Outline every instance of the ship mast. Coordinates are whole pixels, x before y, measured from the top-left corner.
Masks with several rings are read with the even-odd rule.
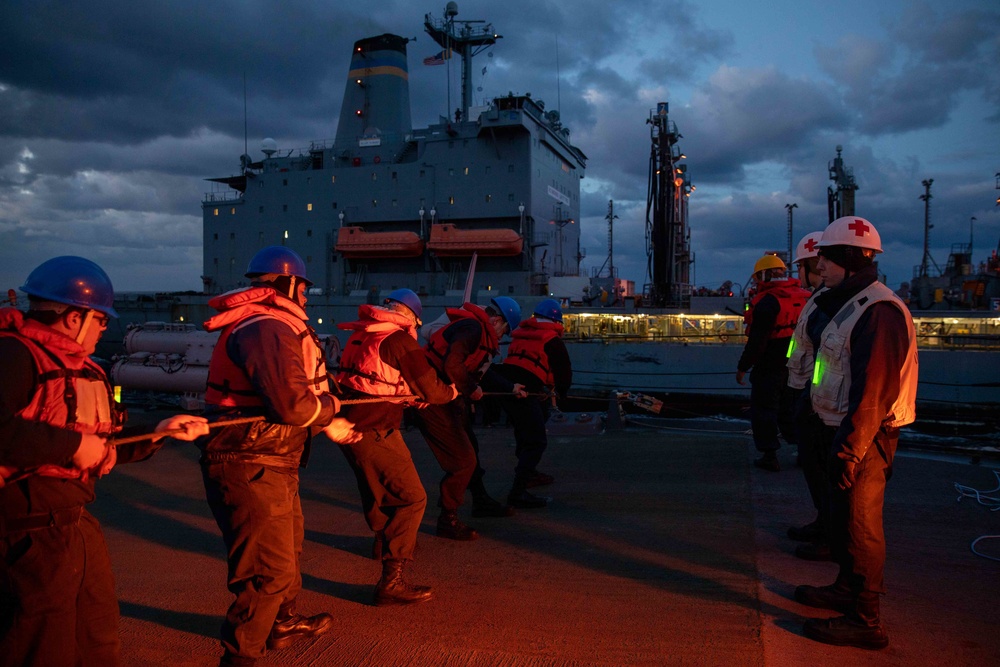
[[[836,188],[828,185],[828,213],[830,222],[842,217],[855,215],[855,191],[859,189],[854,179],[853,170],[844,166],[844,162],[841,156],[842,146],[836,145],[837,157],[829,163],[829,178],[836,184]]]
[[[479,20],[459,21],[455,19],[458,13],[457,2],[451,1],[446,4],[443,20],[435,20],[429,13],[425,15],[425,32],[444,49],[446,59],[450,57],[451,53],[459,53],[462,58],[462,102],[460,108],[462,119],[467,118],[468,111],[472,104],[472,58],[484,49],[495,44],[502,36],[495,33],[492,24]],[[481,26],[473,26],[473,24],[486,24]]]
[[[690,269],[692,261],[690,250],[690,235],[687,223],[688,198],[693,187],[688,180],[686,166],[677,163],[686,156],[680,152],[677,142],[682,136],[673,122],[668,119],[668,103],[660,101],[647,122],[651,127],[651,147],[646,222],[647,258],[647,276],[651,281],[645,289],[651,303],[658,307],[686,307],[690,299]]]

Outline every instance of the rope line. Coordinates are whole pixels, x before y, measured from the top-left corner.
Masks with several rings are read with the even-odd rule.
[[[1000,491],[1000,471],[994,470],[994,474],[997,479],[997,487],[993,489],[981,491],[955,482],[955,488],[960,494],[955,502],[960,502],[964,497],[974,497],[979,504],[990,508],[990,511],[996,511],[1000,510],[1000,497],[986,494],[993,494]],[[983,540],[1000,538],[1000,535],[981,535],[970,544],[970,549],[975,555],[995,561],[1000,561],[1000,557],[992,556],[981,552],[976,548],[978,543]]]

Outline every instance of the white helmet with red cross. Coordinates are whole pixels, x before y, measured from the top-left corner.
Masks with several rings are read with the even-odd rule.
[[[818,256],[819,244],[824,232],[822,231],[816,231],[808,234],[800,240],[796,248],[794,256],[793,263],[797,263]]]
[[[837,219],[830,223],[823,233],[818,246],[823,247],[842,245],[872,250],[877,253],[883,252],[879,234],[872,223],[863,218],[854,216],[846,216]]]

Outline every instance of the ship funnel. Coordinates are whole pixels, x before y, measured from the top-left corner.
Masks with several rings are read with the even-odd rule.
[[[412,130],[408,82],[406,39],[391,33],[356,41],[354,47],[336,137],[336,149],[340,157],[350,157],[355,160],[355,164],[394,161],[405,147]]]

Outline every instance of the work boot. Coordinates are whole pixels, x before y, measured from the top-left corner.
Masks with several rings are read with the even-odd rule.
[[[827,619],[811,619],[805,622],[803,629],[806,636],[817,641],[838,646],[849,646],[866,649],[877,650],[886,648],[889,643],[887,631],[879,621],[871,626],[846,615]]]
[[[787,532],[788,536],[794,540],[804,542],[814,542],[825,536],[825,532],[823,528],[819,523],[817,519],[812,522],[800,527],[790,527]]]
[[[754,460],[754,466],[772,472],[780,472],[781,468],[776,453],[772,451],[764,452],[762,457]]]
[[[457,511],[453,510],[442,510],[437,523],[437,536],[445,538],[460,541],[472,541],[478,539],[478,533],[472,528],[466,525],[458,519]]]
[[[542,497],[536,496],[528,492],[524,481],[515,481],[515,482],[508,496],[507,501],[510,506],[521,509],[539,509],[547,506],[547,499]]]
[[[485,493],[474,497],[472,506],[471,515],[476,518],[487,517],[505,517],[512,516],[515,512],[513,508],[500,502]]]
[[[409,604],[427,601],[433,598],[433,594],[431,587],[413,585],[405,581],[403,574],[405,560],[387,559],[382,562],[382,575],[374,590],[374,605],[379,606]]]
[[[531,475],[526,478],[525,483],[525,488],[531,488],[551,485],[555,480],[553,476],[536,470]]]
[[[266,642],[267,649],[272,650],[282,649],[299,640],[313,637],[323,634],[331,628],[333,620],[331,614],[323,613],[308,617],[294,612],[294,606],[281,608]]]
[[[384,531],[375,531],[374,540],[373,540],[371,556],[373,560],[381,561],[383,553],[386,547],[386,540]]]
[[[845,614],[853,612],[856,607],[857,599],[848,589],[835,583],[830,585],[819,587],[804,585],[797,586],[794,593],[794,600],[809,607],[835,610]]]
[[[796,557],[806,560],[813,561],[832,561],[833,559],[831,550],[829,545],[824,542],[813,542],[799,545],[795,548],[795,552]]]

